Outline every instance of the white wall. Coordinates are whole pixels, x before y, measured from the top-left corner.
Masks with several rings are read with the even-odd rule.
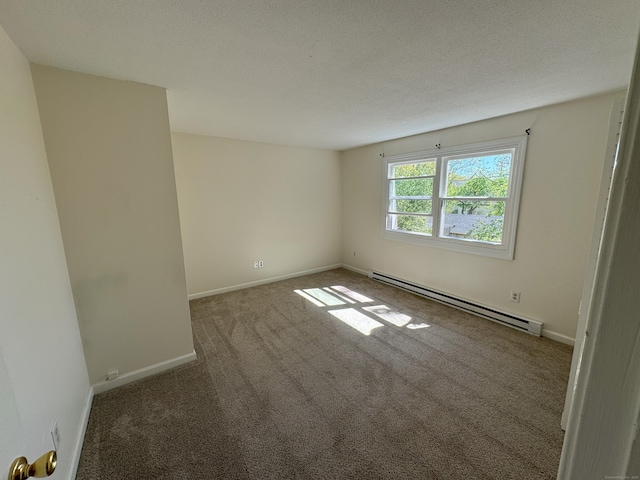
[[[592,299],[583,331],[584,339],[578,362],[573,402],[571,406],[557,478],[571,480],[613,478],[640,479],[640,329],[640,256],[638,249],[640,242],[640,96],[640,50],[636,48],[634,67],[627,97],[618,153],[612,179],[610,196],[597,260]]]
[[[508,312],[544,322],[544,334],[567,342],[575,336],[579,306],[609,128],[609,117],[614,98],[623,94],[617,93],[589,98],[351,150],[343,152],[343,263],[364,270],[375,269]],[[382,239],[382,152],[388,155],[431,149],[437,144],[451,146],[522,135],[527,127],[532,129],[528,142],[514,261],[508,261]],[[520,304],[510,302],[510,290],[522,291]]]
[[[188,356],[194,352],[188,306],[165,90],[157,87],[99,77],[42,66],[31,65],[72,286],[90,380],[94,384],[103,380],[110,369],[117,369],[123,375]]]
[[[89,384],[72,296],[56,209],[29,64],[0,27],[0,63],[2,67],[0,78],[0,217],[0,256],[0,358],[0,365],[1,389],[0,422],[0,475],[5,476],[14,457],[25,456],[31,461],[53,448],[49,433],[53,420],[57,419],[62,437],[58,453],[57,478],[70,478],[89,396]],[[16,441],[15,435],[21,433],[24,442]]]
[[[173,133],[172,137],[189,294],[195,295],[339,264],[341,260],[341,172],[338,152],[276,145],[179,133]],[[252,260],[264,260],[264,268],[253,270]]]

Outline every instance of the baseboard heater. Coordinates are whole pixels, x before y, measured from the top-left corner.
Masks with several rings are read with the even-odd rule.
[[[369,271],[369,278],[382,282],[424,297],[459,309],[528,333],[538,336],[540,336],[542,328],[542,323],[533,320],[529,320],[464,300],[442,292],[379,272]]]

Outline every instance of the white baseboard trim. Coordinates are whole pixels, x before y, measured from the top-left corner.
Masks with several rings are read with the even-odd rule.
[[[342,264],[342,268],[344,268],[351,271],[368,277],[369,273],[369,272],[352,266],[347,264]]]
[[[270,278],[231,286],[193,294],[188,295],[188,300],[193,300],[206,297],[230,292],[256,286],[267,284],[289,279],[335,269],[342,267],[341,263],[309,270],[294,273]]]
[[[71,464],[71,468],[69,478],[75,480],[81,455],[81,453],[87,428],[92,404],[94,393],[93,388],[89,387],[83,410],[80,424],[78,430],[74,449],[72,453]]]
[[[571,337],[546,329],[545,330],[544,325],[541,332],[541,336],[545,337],[558,342],[572,346],[576,345],[575,344],[575,339]],[[369,276],[369,272],[347,264],[342,264],[342,268],[346,269],[365,276]]]
[[[191,353],[155,364],[147,367],[123,374],[113,380],[107,381],[107,380],[92,384],[93,394],[99,394],[126,384],[176,367],[190,362],[196,360],[196,354],[194,350]]]
[[[543,327],[541,334],[541,336],[554,340],[567,345],[574,346],[575,344],[575,339],[571,337],[548,330]]]

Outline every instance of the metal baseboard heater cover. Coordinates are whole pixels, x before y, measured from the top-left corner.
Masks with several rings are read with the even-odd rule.
[[[375,271],[369,271],[369,278],[382,282],[424,297],[459,309],[505,325],[537,336],[541,336],[542,323],[537,321],[526,319],[467,301],[442,292],[395,277]]]

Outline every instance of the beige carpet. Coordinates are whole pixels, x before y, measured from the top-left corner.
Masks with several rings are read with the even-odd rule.
[[[563,438],[560,422],[571,357],[571,347],[528,335],[339,269],[190,302],[198,361],[95,397],[76,478],[100,480],[141,478],[158,479],[555,479]]]

